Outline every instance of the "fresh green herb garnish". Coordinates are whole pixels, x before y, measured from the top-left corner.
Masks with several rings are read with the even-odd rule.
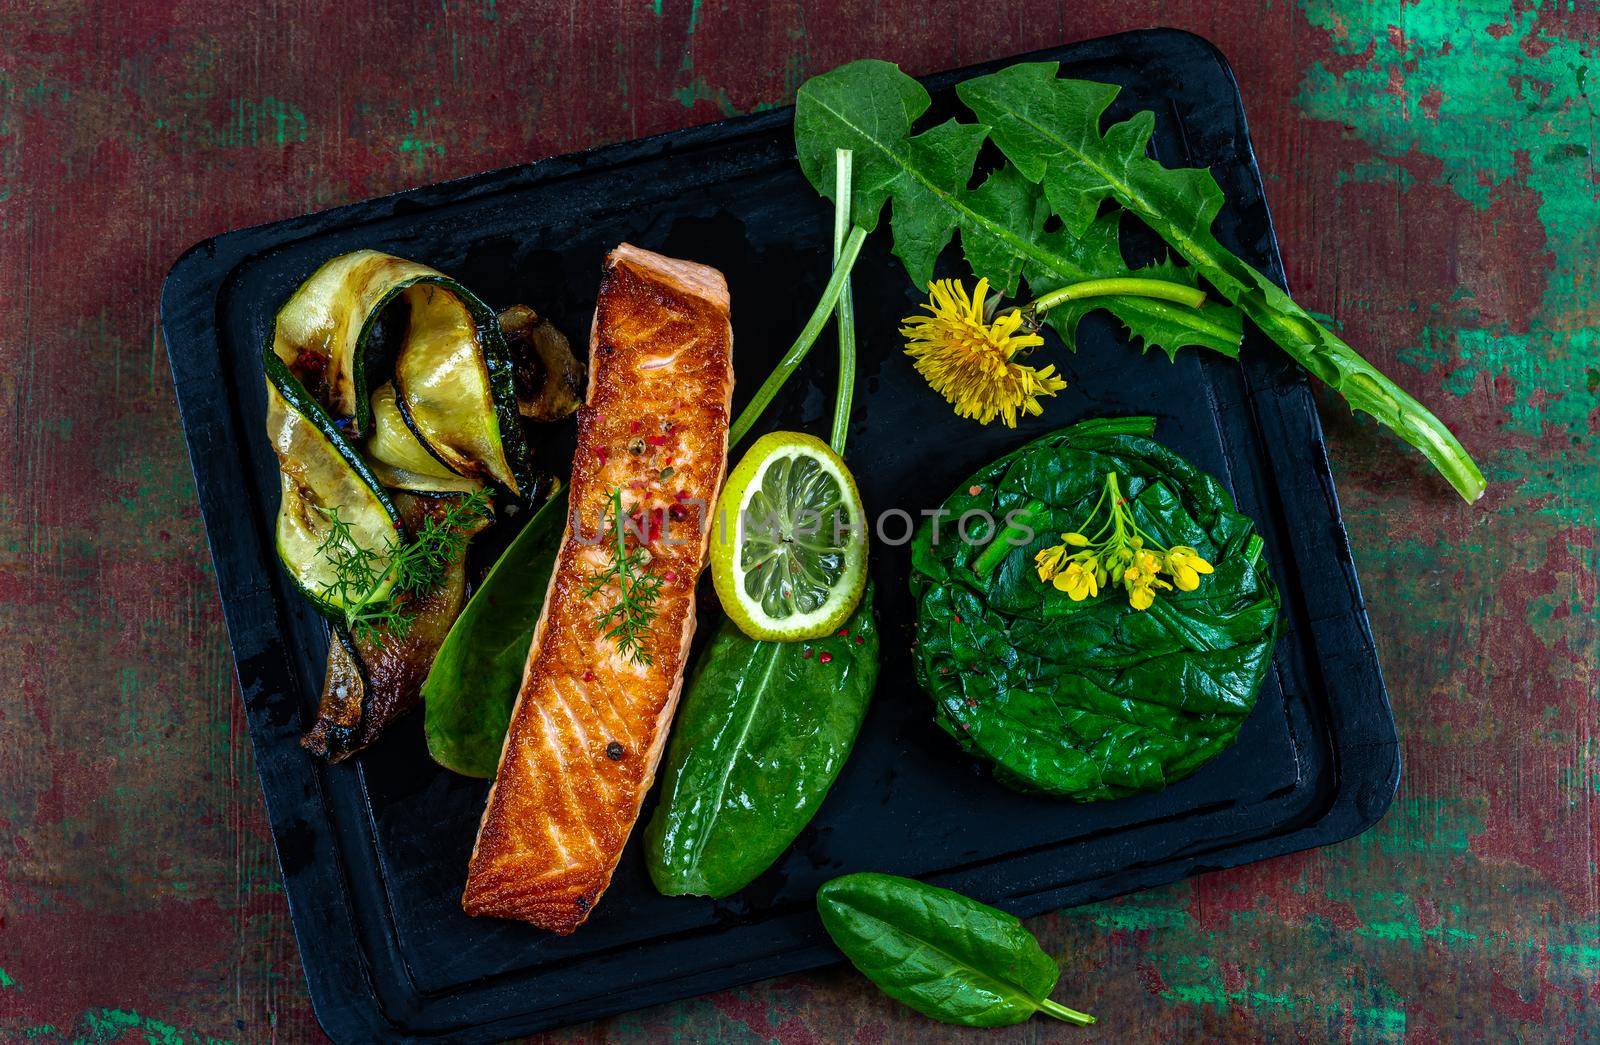
[[[647,644],[656,613],[655,604],[660,592],[661,578],[648,571],[650,558],[647,550],[641,546],[628,547],[620,489],[611,490],[612,520],[608,544],[611,562],[604,570],[596,571],[582,594],[585,600],[614,584],[616,591],[616,601],[595,616],[596,625],[606,637],[614,641],[619,651],[637,664],[649,665],[654,658]]]
[[[1225,201],[1212,175],[1205,169],[1167,169],[1146,154],[1155,118],[1147,111],[1100,131],[1101,116],[1119,91],[1115,86],[1059,78],[1056,63],[1026,63],[960,84],[956,93],[983,123],[946,122],[914,136],[910,128],[932,103],[922,86],[888,62],[860,60],[808,81],[796,97],[796,145],[803,169],[820,194],[833,196],[832,151],[840,144],[855,149],[860,170],[853,220],[859,228],[874,229],[886,201],[894,200],[895,249],[918,288],[927,288],[935,260],[956,231],[974,275],[1011,294],[1022,277],[1036,296],[1083,281],[1128,274],[1117,237],[1122,214],[1132,212],[1190,264],[1185,269],[1168,262],[1137,273],[1192,285],[1202,276],[1232,307],[1210,304],[1199,310],[1160,300],[1091,297],[1051,310],[1045,318],[1069,343],[1080,317],[1102,306],[1124,322],[1136,339],[1165,348],[1204,347],[1234,357],[1238,350],[1241,312],[1312,373],[1423,453],[1467,501],[1477,500],[1486,486],[1481,473],[1460,443],[1437,418],[1297,304],[1266,276],[1220,245],[1210,228]],[[967,189],[980,148],[990,138],[1008,160],[975,190]],[[1098,209],[1107,198],[1121,206],[1104,215]],[[1064,227],[1045,231],[1053,215]]]
[[[439,516],[426,518],[413,539],[402,544],[391,543],[382,553],[366,548],[357,540],[349,523],[341,518],[337,506],[324,510],[330,528],[317,552],[325,558],[335,575],[322,593],[329,602],[340,607],[343,627],[356,637],[376,643],[386,637],[402,642],[409,633],[413,616],[405,609],[408,599],[426,594],[439,584],[453,560],[461,554],[477,523],[492,516],[488,491],[478,490],[456,503]]]
[[[1024,276],[1035,295],[1090,280],[1132,275],[1121,255],[1115,218],[1099,222],[1076,237],[1065,230],[1043,231],[1051,210],[1040,189],[1008,164],[991,173],[975,191],[967,187],[988,128],[950,120],[914,136],[910,129],[932,103],[924,88],[889,62],[858,61],[807,81],[797,95],[795,125],[797,155],[810,182],[827,199],[836,197],[835,148],[853,149],[857,190],[850,208],[854,225],[869,232],[876,228],[886,202],[894,200],[894,248],[919,290],[928,288],[936,258],[957,231],[973,273],[1011,296]],[[1180,347],[1197,346],[1236,356],[1243,331],[1237,311],[1214,303],[1197,309],[1169,301],[1118,296],[1081,301],[1052,310],[1048,320],[1069,342],[1081,317],[1099,306],[1112,311],[1141,343],[1174,352]],[[1137,275],[1194,286],[1194,273],[1169,264],[1138,270]]]
[[[1224,297],[1229,300],[1303,366],[1341,394],[1353,409],[1366,412],[1425,454],[1466,500],[1474,501],[1484,492],[1485,479],[1461,444],[1437,418],[1297,304],[1269,278],[1222,246],[1210,231],[1225,199],[1208,169],[1167,169],[1146,154],[1155,116],[1146,110],[1101,132],[1101,118],[1120,88],[1091,82],[1058,78],[1058,63],[1025,63],[958,85],[957,94],[990,128],[994,142],[1029,181],[1042,186],[1046,199],[1072,232],[1088,227],[1103,200],[1112,199],[1155,231]]]
[[[833,879],[818,889],[817,904],[826,931],[852,964],[885,993],[922,1014],[944,1023],[976,1027],[999,1027],[1017,1024],[1040,1012],[1079,1026],[1096,1023],[1095,1017],[1056,1003],[1049,996],[1060,978],[1060,968],[1016,917],[960,894],[903,877],[877,873],[859,873]]]

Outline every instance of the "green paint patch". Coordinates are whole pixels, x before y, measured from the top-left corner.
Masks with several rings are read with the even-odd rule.
[[[673,94],[680,104],[687,108],[692,108],[701,101],[711,101],[724,116],[732,116],[741,114],[724,89],[711,87],[703,77],[697,77],[689,83],[674,90]]]
[[[151,128],[158,135],[168,139],[182,152],[204,149],[258,148],[268,144],[280,146],[306,141],[309,133],[308,121],[303,111],[289,101],[273,96],[258,98],[233,98],[228,103],[228,117],[223,121],[191,120],[187,114],[171,119],[158,116],[152,121]]]
[[[1537,15],[1533,5],[1510,8],[1500,0],[1413,0],[1400,13],[1381,5],[1352,5],[1336,0],[1306,0],[1308,21],[1328,31],[1336,50],[1345,55],[1371,54],[1369,60],[1350,68],[1313,65],[1302,82],[1298,102],[1309,116],[1350,127],[1378,156],[1347,172],[1350,180],[1376,180],[1374,165],[1399,167],[1400,160],[1419,154],[1438,160],[1437,182],[1479,209],[1488,209],[1507,192],[1531,192],[1537,199],[1537,214],[1553,264],[1539,309],[1534,316],[1500,316],[1464,311],[1427,330],[1424,344],[1402,352],[1402,358],[1428,370],[1430,363],[1445,366],[1445,387],[1456,396],[1492,395],[1505,404],[1510,431],[1537,438],[1568,437],[1573,442],[1566,475],[1529,481],[1503,510],[1512,512],[1532,498],[1549,498],[1567,520],[1587,524],[1600,514],[1600,484],[1575,491],[1569,477],[1594,467],[1588,423],[1593,401],[1569,394],[1582,385],[1600,341],[1590,318],[1597,307],[1592,258],[1600,254],[1600,189],[1591,152],[1595,114],[1587,99],[1588,58],[1581,40],[1540,36],[1537,48],[1522,49]],[[1526,476],[1529,463],[1524,450],[1506,449],[1497,460],[1480,461],[1490,478]]]
[[[230,1041],[182,1030],[170,1024],[127,1010],[103,1008],[85,1012],[79,1019],[70,1039],[73,1045],[110,1045],[123,1041],[130,1035],[141,1035],[149,1045],[232,1045]]]
[[[1404,1038],[1407,1025],[1403,999],[1394,992],[1381,987],[1368,990],[1368,999],[1352,999],[1348,1002],[1321,1002],[1291,991],[1248,985],[1230,990],[1225,984],[1222,972],[1207,955],[1179,956],[1158,963],[1162,978],[1169,986],[1160,994],[1163,999],[1189,1005],[1205,1005],[1221,1012],[1237,1006],[1252,1010],[1267,1010],[1290,1014],[1303,1029],[1311,1019],[1319,1019],[1332,1026],[1353,1023],[1358,1041],[1398,1041]],[[1251,974],[1258,980],[1270,977],[1271,969],[1263,968]]]
[[[14,978],[4,969],[0,967],[0,989],[7,989],[20,990]]]
[[[1555,145],[1546,150],[1543,157],[1546,164],[1558,164],[1566,161],[1587,159],[1590,154],[1589,148],[1585,145],[1579,143],[1569,142]]]
[[[1181,908],[1121,902],[1093,904],[1076,909],[1073,913],[1080,916],[1086,916],[1098,927],[1112,929],[1135,930],[1166,929],[1187,929],[1193,921],[1187,911]]]
[[[270,95],[259,100],[241,98],[232,100],[229,104],[231,119],[224,138],[224,145],[246,145],[254,147],[266,142],[271,142],[280,146],[293,142],[304,142],[308,136],[307,120],[303,112],[292,104]]]
[[[424,164],[431,158],[442,157],[445,153],[444,145],[432,137],[433,131],[432,110],[437,110],[442,104],[437,96],[430,107],[408,109],[406,119],[407,130],[397,144],[398,152],[408,155],[420,166]]]
[[[1380,825],[1362,837],[1362,845],[1373,845],[1387,857],[1416,853],[1464,854],[1469,851],[1471,838],[1483,832],[1485,824],[1480,815],[1483,802],[1433,796],[1403,795],[1397,799]]]
[[[1336,178],[1337,184],[1356,183],[1395,183],[1403,192],[1411,189],[1416,180],[1414,175],[1405,168],[1380,160],[1369,160],[1359,162],[1347,170],[1338,172]]]

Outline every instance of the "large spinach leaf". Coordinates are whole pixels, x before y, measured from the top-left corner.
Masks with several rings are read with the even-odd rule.
[[[725,620],[702,655],[679,711],[669,746],[661,801],[646,830],[646,860],[657,889],[668,895],[699,894],[724,897],[742,888],[772,864],[810,821],[849,754],[866,713],[878,672],[878,639],[870,584],[855,611],[837,635],[805,643],[752,640]]]
[[[888,995],[921,1013],[943,1022],[976,1027],[996,1027],[1016,1024],[1041,1011],[1070,1023],[1091,1024],[1095,1019],[1048,999],[1059,978],[1058,966],[1017,918],[954,892],[901,877],[877,873],[859,873],[833,879],[818,889],[817,904],[826,930],[853,965]]]
[[[425,707],[425,731],[430,754],[440,765],[467,776],[494,778],[537,621],[565,527],[568,498],[559,488],[532,516],[498,560],[457,619],[434,660],[422,690]]]
[[[914,661],[920,682],[935,700],[937,723],[972,753],[993,763],[997,777],[1011,786],[1092,801],[1159,789],[1197,769],[1234,741],[1271,663],[1279,603],[1253,526],[1219,484],[1153,439],[1153,418],[1124,418],[1083,422],[1038,439],[979,470],[946,501],[942,533],[925,522],[914,541],[911,586],[919,607]],[[1134,610],[1116,589],[1079,603],[1037,578],[1033,555],[1083,523],[1109,471],[1116,471],[1137,524],[1162,546],[1189,545],[1216,566],[1194,591],[1163,591],[1148,611]],[[1021,528],[988,540],[1016,541],[998,557],[982,540],[962,541],[949,521],[978,512],[1001,522],[1015,512]],[[984,516],[970,515],[969,535],[982,530]]]

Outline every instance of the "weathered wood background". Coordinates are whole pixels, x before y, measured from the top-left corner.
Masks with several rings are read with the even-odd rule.
[[[1600,502],[1600,204],[1595,162],[1600,15],[1593,3],[1472,0],[919,3],[823,0],[721,5],[697,0],[382,3],[0,2],[0,902],[0,1038],[14,1040],[290,1042],[317,1039],[263,816],[155,314],[160,278],[184,246],[213,233],[441,179],[785,103],[805,77],[857,56],[883,56],[917,74],[1132,27],[1179,25],[1217,41],[1238,72],[1295,290],[1460,431],[1494,484],[1481,506],[1466,507],[1397,443],[1323,396],[1333,461],[1405,746],[1401,796],[1381,827],[1345,844],[1037,920],[1032,925],[1066,964],[1062,998],[1103,1017],[1095,1032],[1028,1025],[985,1040],[1354,1039],[1600,1039],[1600,793],[1596,525]],[[841,970],[769,982],[553,1035],[552,1040],[948,1041],[963,1036],[921,1021]]]

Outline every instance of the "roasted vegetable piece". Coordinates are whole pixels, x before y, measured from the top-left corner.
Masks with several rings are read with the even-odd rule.
[[[401,417],[420,442],[441,464],[458,475],[497,483],[517,495],[526,495],[529,480],[528,457],[517,409],[511,364],[494,314],[460,284],[431,282],[412,285],[402,293],[410,313],[394,366],[394,386]]]
[[[571,415],[581,402],[583,370],[573,353],[568,339],[549,321],[527,306],[517,305],[500,312],[499,321],[513,365],[518,408],[523,417],[540,422],[558,421]]]
[[[996,778],[1013,787],[1091,801],[1155,791],[1189,774],[1233,743],[1270,668],[1280,601],[1253,525],[1219,484],[1152,438],[1154,419],[1137,417],[1082,422],[1034,441],[977,471],[946,502],[942,540],[925,524],[913,542],[911,588],[918,605],[914,662],[920,684],[934,698],[936,722],[970,752],[994,764]],[[1140,528],[1163,547],[1188,546],[1216,568],[1193,591],[1163,591],[1145,611],[1131,607],[1125,593],[1108,590],[1081,602],[1039,578],[1034,556],[1080,526],[1102,490],[1107,471],[1117,472],[1128,509]],[[975,541],[958,540],[949,521],[967,518]],[[986,525],[980,512],[1008,529],[996,537],[980,537]]]
[[[352,434],[365,435],[370,424],[368,373],[375,363],[373,337],[379,316],[398,293],[418,281],[448,281],[440,272],[423,265],[369,249],[334,257],[315,271],[284,304],[276,316],[270,349],[334,418],[350,419]]]
[[[725,619],[697,664],[670,740],[661,801],[646,831],[646,861],[655,886],[664,894],[726,897],[747,885],[776,861],[812,819],[849,755],[867,711],[878,673],[878,639],[870,585],[839,632],[816,641],[784,642],[751,639]]]
[[[384,383],[371,397],[373,424],[365,449],[374,473],[385,486],[423,493],[469,493],[482,487],[481,482],[454,473],[429,452],[406,424],[399,409],[392,383]]]
[[[1057,965],[1016,917],[952,891],[889,874],[858,873],[831,880],[818,889],[817,904],[826,931],[853,965],[885,993],[922,1014],[942,1022],[978,1028],[1015,1025],[1039,1012],[1079,1025],[1093,1024],[1096,1018],[1053,1002],[1049,997],[1061,974]]]
[[[337,615],[343,608],[337,595],[331,594],[334,568],[325,553],[332,511],[338,510],[340,520],[349,525],[353,538],[380,555],[399,541],[399,512],[359,454],[341,435],[333,421],[277,356],[269,354],[265,362],[267,385],[266,429],[279,462],[281,496],[276,528],[277,554],[294,584],[324,612]]]
[[[371,743],[387,725],[416,706],[424,680],[437,653],[466,600],[465,544],[450,562],[438,584],[422,595],[399,594],[412,621],[403,639],[384,632],[376,636],[352,635],[336,624],[331,630],[327,674],[316,722],[301,741],[303,748],[336,763]],[[415,533],[429,515],[439,519],[458,498],[395,495],[408,532]]]

